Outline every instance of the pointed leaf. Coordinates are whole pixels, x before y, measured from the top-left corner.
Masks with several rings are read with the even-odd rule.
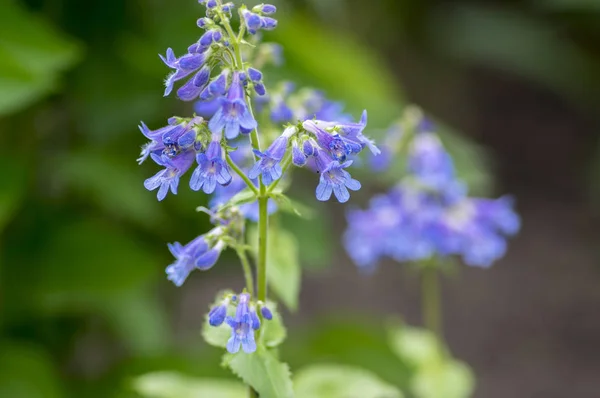
[[[193,378],[170,372],[157,372],[144,375],[135,379],[133,383],[133,389],[139,394],[146,398],[201,398],[205,397],[216,398],[237,398],[245,396],[247,389],[243,384],[235,381],[221,379]]]
[[[328,364],[311,365],[298,371],[294,378],[294,385],[297,398],[401,398],[402,394],[396,387],[381,380],[369,371],[356,367]]]
[[[234,355],[228,353],[224,357],[223,363],[231,369],[235,375],[239,377],[247,384],[253,387],[259,394],[260,398],[293,398],[294,396],[290,370],[288,365],[278,361],[276,357],[262,345],[258,345],[256,353],[248,354],[241,352]]]
[[[475,379],[471,370],[467,365],[459,361],[449,359],[439,363],[432,364],[418,370],[411,383],[411,388],[415,397],[420,398],[471,398],[475,383]]]

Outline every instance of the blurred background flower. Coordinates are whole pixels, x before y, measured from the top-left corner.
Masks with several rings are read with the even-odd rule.
[[[507,191],[514,195],[525,227],[509,246],[507,255],[488,271],[461,267],[444,283],[445,334],[454,356],[470,364],[477,379],[475,397],[597,396],[600,367],[599,262],[600,145],[598,141],[600,92],[600,5],[592,0],[553,0],[494,2],[393,0],[279,0],[277,30],[264,32],[266,39],[283,45],[282,68],[260,67],[268,89],[283,79],[321,89],[329,100],[344,100],[345,110],[356,121],[364,107],[370,111],[366,134],[383,143],[387,127],[400,116],[407,99],[422,106],[441,125],[440,138],[454,158],[457,173],[475,196],[495,197]],[[151,164],[136,165],[135,159],[145,140],[135,127],[142,120],[155,130],[170,116],[191,114],[194,104],[161,97],[168,68],[157,58],[172,44],[177,55],[202,32],[195,25],[203,10],[193,0],[20,0],[0,0],[0,226],[0,397],[136,397],[129,380],[145,372],[171,370],[194,376],[228,378],[228,372],[216,366],[221,350],[206,347],[199,335],[207,305],[239,266],[231,253],[223,252],[223,264],[209,273],[192,273],[183,288],[175,289],[163,273],[171,259],[164,242],[187,242],[209,229],[207,217],[190,211],[208,202],[207,196],[186,189],[158,204],[155,194],[144,190],[143,180],[157,171]],[[287,276],[305,270],[300,303],[282,301],[290,308],[301,306],[302,313],[287,315],[290,336],[280,355],[296,370],[313,361],[360,365],[386,382],[424,398],[440,397],[410,376],[424,354],[406,351],[428,339],[407,328],[397,336],[383,319],[403,317],[409,324],[419,324],[418,282],[413,269],[384,261],[373,276],[360,275],[345,255],[341,244],[345,208],[337,203],[318,203],[307,221],[283,213],[281,223],[296,236],[301,265],[280,257]],[[403,159],[394,158],[387,173],[376,180],[366,171],[354,171],[364,188],[352,194],[353,203],[365,208],[370,197],[401,178]],[[304,185],[293,189],[295,197],[314,203],[315,176],[299,176]],[[305,371],[298,375],[304,386],[318,385],[318,376]],[[470,386],[459,386],[441,397],[463,396]],[[263,56],[279,58],[279,48]],[[389,342],[402,356],[389,351]]]

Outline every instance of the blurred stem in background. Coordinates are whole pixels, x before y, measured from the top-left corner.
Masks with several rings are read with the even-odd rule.
[[[439,342],[443,343],[442,319],[440,297],[441,295],[438,271],[438,267],[434,264],[428,263],[423,269],[421,277],[422,281],[422,314],[424,326],[435,334]]]

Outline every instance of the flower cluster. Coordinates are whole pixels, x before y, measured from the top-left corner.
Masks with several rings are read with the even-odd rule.
[[[212,308],[208,315],[208,321],[211,326],[217,327],[225,322],[231,329],[231,336],[226,345],[227,350],[231,353],[237,353],[241,347],[244,352],[249,353],[256,351],[256,344],[254,332],[260,329],[261,323],[256,309],[258,307],[264,320],[271,320],[273,316],[269,308],[261,302],[253,303],[250,294],[243,292],[239,296],[233,295],[226,295],[219,305]],[[231,306],[235,307],[235,311],[234,316],[228,315],[229,310]]]
[[[210,269],[217,261],[221,252],[225,246],[224,240],[222,240],[224,231],[220,226],[207,233],[196,238],[184,246],[177,242],[167,245],[176,260],[173,264],[169,265],[166,269],[167,277],[177,286],[181,286],[187,278],[191,271],[195,269],[206,270]]]
[[[140,131],[150,141],[143,146],[138,162],[142,163],[149,158],[162,169],[143,183],[148,190],[157,190],[158,200],[163,200],[169,192],[177,193],[181,177],[190,170],[189,189],[213,195],[209,202],[210,209],[198,208],[209,214],[214,228],[184,245],[176,242],[167,246],[176,260],[166,268],[167,278],[180,287],[194,269],[207,270],[217,262],[223,249],[232,248],[238,253],[244,267],[248,291],[253,291],[253,279],[246,253],[249,249],[245,239],[246,219],[267,223],[266,219],[259,219],[259,203],[263,218],[266,201],[267,216],[278,209],[275,200],[285,199],[281,189],[274,191],[290,166],[307,167],[321,175],[315,194],[318,200],[327,201],[333,194],[341,203],[349,200],[349,190],[358,190],[361,186],[347,171],[355,156],[367,147],[376,155],[380,150],[363,133],[367,123],[366,110],[357,124],[342,109],[342,105],[327,100],[321,92],[306,89],[295,92],[291,84],[285,83],[268,93],[261,69],[268,62],[281,62],[280,50],[276,45],[259,43],[258,31],[275,29],[277,22],[272,16],[277,8],[263,3],[250,9],[243,5],[237,9],[240,18],[239,31],[235,33],[230,22],[235,8],[233,4],[222,0],[200,0],[207,11],[196,23],[204,31],[197,41],[189,46],[184,54],[177,56],[170,47],[160,58],[172,70],[165,80],[165,97],[174,92],[181,101],[194,101],[197,114],[190,118],[170,117],[166,126],[152,130],[141,121]],[[239,296],[229,295],[208,314],[209,325],[217,326],[227,323],[233,332],[226,347],[230,353],[256,351],[254,332],[260,328],[261,319],[271,319],[274,314],[260,301],[252,301],[250,294],[243,292]],[[259,248],[257,269],[264,269],[264,248]],[[257,107],[261,128],[260,134],[252,105]],[[266,301],[266,292],[258,290],[258,295]]]
[[[374,197],[367,210],[352,210],[347,213],[348,227],[344,237],[345,248],[358,266],[367,270],[372,269],[382,257],[390,257],[397,261],[417,261],[440,256],[460,255],[467,265],[487,267],[504,254],[506,249],[506,236],[515,234],[519,230],[520,220],[512,208],[512,201],[508,196],[497,199],[472,198],[467,196],[466,186],[456,178],[452,160],[429,123],[422,123],[413,139],[409,150],[408,167],[409,174],[399,184],[386,194]]]

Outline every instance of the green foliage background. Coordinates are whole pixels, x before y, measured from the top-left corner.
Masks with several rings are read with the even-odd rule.
[[[0,397],[137,397],[131,386],[134,376],[154,371],[178,371],[195,376],[223,378],[230,375],[218,367],[220,350],[202,345],[199,332],[193,341],[178,342],[171,310],[181,295],[162,275],[170,260],[165,242],[189,240],[207,228],[206,218],[193,212],[206,198],[186,190],[160,204],[142,185],[142,180],[154,172],[151,165],[136,166],[135,159],[143,139],[135,125],[142,119],[151,127],[161,126],[169,115],[191,113],[191,107],[162,96],[161,81],[168,72],[156,55],[171,45],[178,54],[199,34],[194,22],[202,11],[195,0],[89,0],[0,0],[0,311]],[[585,34],[598,35],[597,2],[565,0],[529,2],[533,13],[518,7],[503,9],[469,4],[444,14],[425,1],[385,1],[369,10],[366,1],[278,1],[280,27],[267,37],[285,45],[285,67],[270,74],[273,81],[284,78],[324,89],[331,98],[344,100],[354,116],[367,107],[374,137],[400,114],[404,98],[399,80],[386,65],[392,41],[419,44],[443,56],[450,65],[463,62],[492,64],[540,82],[586,105],[600,86],[598,57],[567,40],[552,41],[548,17],[576,26]],[[390,351],[385,328],[377,322],[351,322],[343,320],[289,330],[290,343],[281,353],[295,370],[317,358],[366,368],[384,381],[372,381],[372,375],[359,375],[384,390],[392,384],[431,398],[439,395],[410,387],[413,363]],[[317,214],[312,221],[300,221],[286,214],[281,221],[291,233],[299,230],[298,249],[303,267],[326,267],[339,240],[332,233],[326,205],[315,205]],[[485,191],[489,183],[480,150],[450,130],[443,136],[456,156],[459,169],[476,190]],[[196,276],[221,282],[238,268],[232,258],[226,257],[212,272]],[[381,21],[381,32],[371,35],[377,46],[364,40],[360,19]],[[306,389],[319,383],[309,369],[301,374]],[[298,189],[301,201],[307,203],[314,188],[307,179],[305,189]],[[219,388],[239,390],[239,385],[213,380]],[[196,303],[196,317],[202,317],[208,303]],[[393,174],[372,185],[383,184],[398,177]],[[281,297],[288,306],[295,307],[294,298]],[[578,78],[582,73],[589,77],[585,85]],[[438,368],[421,372],[444,372]],[[367,192],[356,196],[365,200]]]

